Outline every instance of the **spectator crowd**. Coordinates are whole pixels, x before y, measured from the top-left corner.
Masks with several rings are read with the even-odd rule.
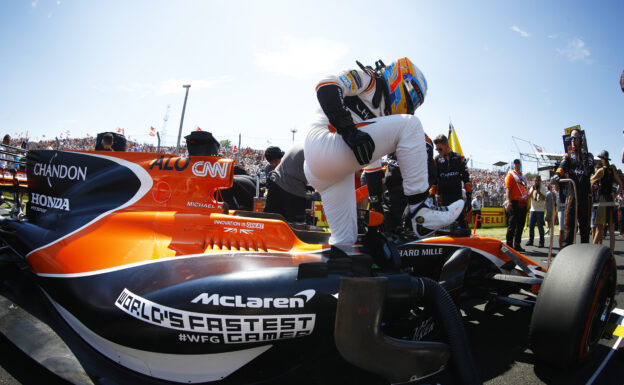
[[[32,150],[46,149],[75,150],[79,151],[94,150],[96,143],[96,138],[91,136],[81,138],[58,138],[33,142],[29,142],[28,138],[22,137],[10,138],[8,145],[15,147],[22,147]],[[246,147],[239,149],[235,152],[232,147],[225,148],[221,146],[220,155],[226,158],[233,159],[238,159],[240,166],[244,168],[249,175],[256,176],[254,175],[263,176],[262,172],[268,164],[264,157],[264,150],[259,150]],[[158,149],[156,145],[136,142],[137,141],[127,140],[127,151],[132,152],[147,152],[156,153]],[[159,152],[164,153],[176,153],[176,146],[161,146]],[[180,152],[182,156],[186,156],[188,153],[185,143],[181,143]]]
[[[471,169],[471,178],[473,187],[474,195],[480,195],[482,198],[482,206],[489,207],[498,207],[502,206],[505,199],[505,190],[504,183],[506,172],[500,171],[494,171],[475,169]]]
[[[473,196],[479,196],[483,207],[502,207],[506,199],[505,192],[505,178],[507,170],[470,169],[470,178],[472,182]],[[29,142],[28,138],[18,137],[9,139],[9,146],[24,147],[26,142],[29,150],[46,149],[77,150],[93,150],[96,143],[96,137],[89,136],[82,138],[66,138],[43,140],[36,142]],[[227,148],[221,147],[219,155],[231,159],[237,159],[238,164],[245,169],[247,175],[263,177],[264,170],[268,164],[264,156],[264,149],[254,149],[250,147],[244,147],[236,150],[230,146]],[[158,148],[154,145],[127,140],[127,151],[151,152],[156,153]],[[176,146],[161,146],[160,153],[176,153]],[[187,155],[186,144],[181,143],[181,153],[183,157]],[[527,175],[530,179],[534,176]],[[624,219],[622,225],[624,231]]]

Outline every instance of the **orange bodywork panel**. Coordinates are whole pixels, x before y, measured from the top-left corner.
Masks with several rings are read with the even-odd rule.
[[[502,242],[497,239],[486,237],[473,236],[469,237],[440,237],[428,239],[424,239],[421,243],[441,244],[458,245],[471,248],[481,254],[486,253],[490,254],[505,263],[511,260],[511,258],[501,250]],[[511,248],[508,249],[527,266],[533,266],[545,273],[547,269],[543,266],[533,261]],[[532,285],[531,290],[535,294],[539,293],[540,285]]]
[[[493,238],[476,236],[472,236],[470,237],[439,237],[421,240],[421,243],[444,244],[464,246],[484,252],[488,253],[505,262],[507,262],[511,259],[501,250],[501,241]],[[524,256],[511,248],[512,253],[528,266],[538,266],[541,270],[546,271],[544,267]]]
[[[90,226],[43,249],[35,251],[27,257],[33,269],[40,274],[73,274],[113,268],[124,265],[162,258],[208,253],[239,252],[287,252],[292,254],[296,264],[301,263],[298,259],[303,258],[308,262],[310,255],[296,256],[300,253],[319,252],[330,247],[326,245],[304,243],[297,238],[287,223],[278,220],[251,218],[219,214],[200,215],[196,214],[183,214],[172,212],[134,212],[130,211],[111,215],[102,219]],[[311,258],[321,261],[321,256]]]
[[[315,256],[297,257],[302,253],[310,252],[314,253],[326,249],[326,245],[303,243],[294,233],[288,224],[282,221],[263,218],[251,218],[223,214],[222,202],[215,199],[220,189],[231,187],[233,179],[233,160],[216,157],[179,157],[171,155],[134,152],[83,152],[89,155],[119,158],[127,161],[126,167],[134,167],[141,181],[141,194],[130,205],[113,210],[80,229],[28,254],[28,260],[34,271],[40,274],[78,274],[111,268],[163,258],[229,252],[287,252],[292,254],[293,262],[298,264],[300,258],[315,259]]]

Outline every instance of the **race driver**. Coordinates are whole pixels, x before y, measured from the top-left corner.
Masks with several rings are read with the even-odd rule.
[[[420,120],[412,114],[423,103],[427,90],[427,83],[421,71],[407,58],[402,58],[387,66],[379,61],[376,69],[359,65],[361,69],[351,69],[334,76],[329,76],[317,84],[316,90],[321,110],[308,132],[304,144],[305,160],[304,169],[307,180],[321,195],[327,220],[331,231],[330,244],[354,244],[357,239],[357,226],[356,203],[353,174],[362,168],[366,170],[378,170],[381,165],[380,160],[384,155],[395,152],[402,171],[404,191],[410,208],[409,215],[416,236],[424,236],[436,229],[450,224],[459,216],[464,204],[463,200],[456,201],[447,207],[435,208],[428,198],[428,186],[427,157],[424,132]]]

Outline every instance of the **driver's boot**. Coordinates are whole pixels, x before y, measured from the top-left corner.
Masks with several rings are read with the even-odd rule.
[[[417,237],[422,238],[428,236],[436,230],[449,225],[457,219],[463,210],[464,205],[464,201],[460,199],[447,206],[442,206],[438,207],[433,205],[431,198],[424,199],[424,201],[417,205],[410,206],[410,211],[409,218],[411,222],[412,228]]]

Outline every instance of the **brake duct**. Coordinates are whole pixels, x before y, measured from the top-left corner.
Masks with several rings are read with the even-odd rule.
[[[335,325],[334,338],[338,351],[350,363],[384,377],[392,383],[402,383],[420,380],[444,370],[450,357],[451,361],[450,369],[460,384],[482,384],[471,356],[459,312],[446,290],[436,282],[427,278],[415,278],[402,275],[388,277],[368,277],[358,278],[344,277],[340,279],[339,295]],[[401,290],[411,299],[420,299],[434,309],[436,323],[441,326],[448,343],[404,340],[386,336],[380,328],[384,304],[389,283],[394,287],[396,279],[404,281],[409,278],[408,290]]]

